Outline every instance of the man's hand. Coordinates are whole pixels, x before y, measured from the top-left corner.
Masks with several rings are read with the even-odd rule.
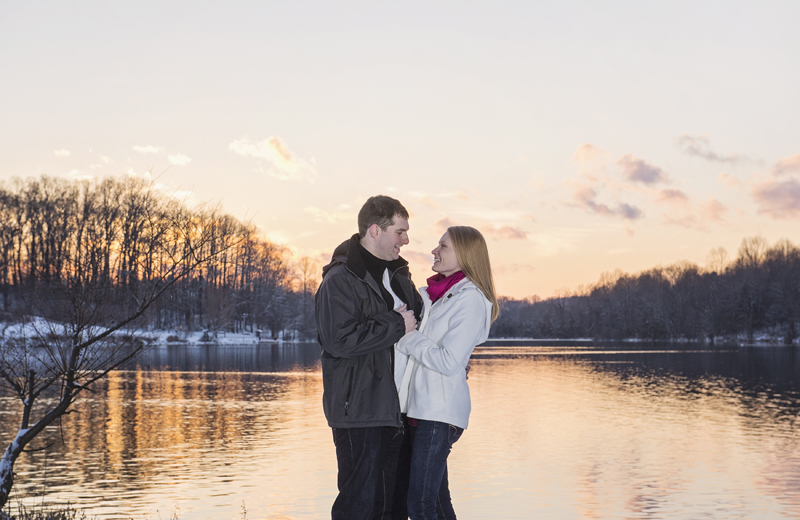
[[[403,317],[405,324],[405,332],[407,333],[412,331],[416,329],[416,320],[413,311],[407,310],[407,306],[405,304],[394,311],[397,312]]]

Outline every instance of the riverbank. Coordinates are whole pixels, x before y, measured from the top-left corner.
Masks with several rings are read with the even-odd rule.
[[[778,331],[766,331],[756,334],[751,340],[744,335],[717,337],[714,341],[679,338],[653,340],[639,338],[617,339],[567,338],[490,338],[482,345],[487,346],[550,346],[554,345],[573,346],[614,342],[639,343],[690,343],[747,346],[765,346],[786,345],[783,335]],[[297,343],[304,340],[270,337],[266,331],[243,331],[239,332],[221,331],[213,332],[198,330],[169,329],[145,331],[139,330],[120,331],[119,335],[137,335],[150,344],[164,346],[173,344],[194,345],[241,345],[265,343],[270,344]],[[0,322],[0,336],[17,338],[25,336],[31,338],[58,333],[63,326],[40,319],[35,319],[27,325],[4,323]],[[794,339],[790,345],[800,346],[800,337]],[[94,333],[101,332],[99,327]]]
[[[215,333],[204,331],[167,330],[165,331],[154,331],[142,332],[141,336],[152,344],[163,345],[175,344],[198,345],[241,345],[263,343],[293,343],[299,340],[286,340],[281,337],[275,338],[263,333],[219,331]]]

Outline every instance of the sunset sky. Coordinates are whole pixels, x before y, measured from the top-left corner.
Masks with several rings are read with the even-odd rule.
[[[226,2],[3,2],[0,12],[0,180],[43,175],[70,178],[152,174],[163,188],[196,201],[221,200],[226,211],[257,224],[267,238],[289,246],[295,255],[327,260],[334,247],[356,230],[356,213],[367,196],[381,193],[399,198],[411,212],[411,243],[403,249],[418,285],[430,274],[431,251],[447,224],[473,225],[488,238],[499,294],[520,298],[536,294],[543,297],[597,281],[601,273],[619,268],[630,273],[686,259],[703,265],[711,248],[724,247],[732,259],[745,236],[800,241],[800,6],[796,1],[697,1],[415,2],[230,1]]]

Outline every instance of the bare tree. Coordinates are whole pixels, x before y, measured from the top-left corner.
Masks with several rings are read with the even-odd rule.
[[[727,258],[728,254],[726,249],[722,247],[718,247],[711,250],[707,256],[706,265],[706,272],[713,272],[719,275],[724,273],[727,265]]]
[[[60,279],[41,286],[28,297],[37,317],[26,316],[21,325],[22,334],[10,339],[3,338],[0,353],[0,380],[19,400],[22,410],[22,420],[17,434],[0,459],[0,509],[7,501],[14,482],[13,466],[20,455],[45,428],[68,412],[83,391],[112,371],[132,360],[146,348],[148,341],[135,331],[137,324],[149,308],[172,287],[221,251],[206,247],[212,238],[211,232],[219,218],[216,210],[189,210],[177,203],[172,203],[156,214],[140,215],[142,228],[147,230],[146,246],[159,262],[149,268],[146,276],[136,276],[137,283],[130,285],[132,272],[141,273],[137,257],[126,251],[125,269],[107,270],[107,276],[96,277],[92,269],[64,271]],[[94,258],[90,246],[86,245],[75,252],[82,265],[96,261],[108,263],[108,259]]]
[[[314,295],[319,284],[319,277],[320,269],[319,262],[311,258],[304,256],[297,261],[295,267],[296,279],[297,285],[296,290],[301,296],[297,328],[303,338],[307,339],[312,337],[316,334],[315,330],[314,311]]]

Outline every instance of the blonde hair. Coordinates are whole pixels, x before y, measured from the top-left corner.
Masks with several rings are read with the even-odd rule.
[[[456,257],[466,277],[478,287],[484,295],[492,303],[491,322],[495,321],[499,314],[499,310],[487,246],[484,237],[477,229],[467,226],[451,226],[447,230],[455,251]]]

